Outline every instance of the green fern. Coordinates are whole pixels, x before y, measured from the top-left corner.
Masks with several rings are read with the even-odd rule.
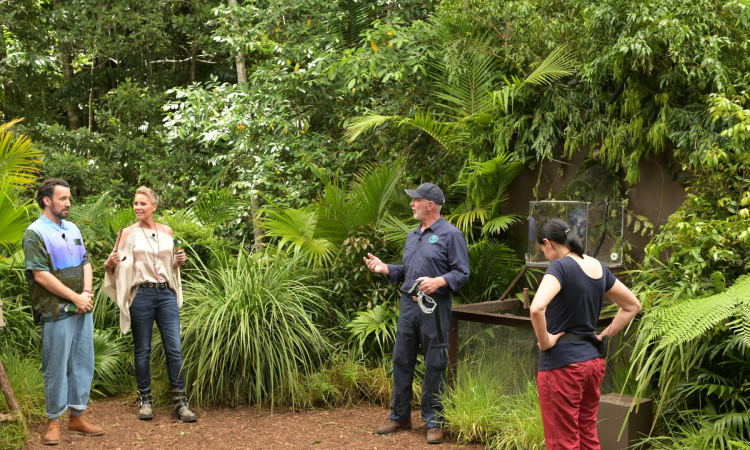
[[[659,379],[660,399],[657,404],[657,417],[670,392],[687,376],[689,367],[697,366],[708,351],[705,337],[714,330],[726,325],[741,344],[747,346],[750,341],[750,330],[747,311],[750,310],[750,276],[741,276],[727,291],[706,297],[677,300],[665,305],[653,306],[645,315],[639,324],[630,372],[636,374],[637,386],[634,402],[649,388],[653,379]]]

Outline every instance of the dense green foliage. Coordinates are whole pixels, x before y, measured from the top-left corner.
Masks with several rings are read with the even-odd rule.
[[[371,275],[361,263],[368,251],[391,263],[399,261],[405,235],[414,225],[402,187],[429,181],[443,186],[447,199],[443,214],[467,235],[472,276],[455,300],[471,302],[496,299],[519,269],[523,249],[510,227],[524,218],[506,212],[512,181],[526,169],[540,170],[545,163],[585,152],[589,156],[573,182],[558,192],[534,192],[534,196],[586,200],[624,197],[624,184],[640,180],[639,164],[664,152],[689,181],[688,201],[659,229],[653,217],[635,217],[636,230],[654,236],[632,281],[645,310],[637,325],[633,374],[638,374],[639,396],[652,386],[662,411],[654,430],[673,435],[657,445],[678,448],[740,448],[748,442],[746,297],[730,297],[750,267],[750,4],[747,0],[525,0],[359,1],[283,0],[237,1],[10,0],[0,3],[0,124],[0,177],[0,291],[8,327],[0,333],[0,353],[12,377],[39,381],[38,367],[16,356],[39,354],[39,331],[31,322],[18,240],[33,216],[39,214],[31,198],[40,180],[57,175],[71,182],[74,200],[71,217],[82,229],[100,286],[102,267],[118,229],[135,221],[129,206],[136,187],[145,183],[162,196],[157,219],[171,226],[190,254],[185,270],[186,306],[182,314],[188,382],[195,399],[204,404],[284,402],[299,405],[341,405],[366,400],[385,405],[390,397],[390,361],[396,317],[392,302],[397,294],[383,277]],[[498,448],[530,448],[541,444],[531,381],[519,397],[504,394],[493,404],[482,389],[496,389],[472,367],[461,366],[470,376],[451,393],[450,426],[465,439],[489,440]],[[97,392],[132,391],[131,342],[117,332],[118,311],[103,294],[96,294]],[[22,392],[25,417],[40,419],[38,386]],[[12,448],[24,445],[25,424],[0,428]],[[663,328],[678,316],[681,324],[704,322],[671,340]],[[163,375],[155,371],[155,387],[167,387]]]

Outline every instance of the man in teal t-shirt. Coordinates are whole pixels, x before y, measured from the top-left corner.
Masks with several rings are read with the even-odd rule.
[[[70,409],[68,428],[70,433],[91,436],[104,434],[102,428],[91,424],[82,416],[88,402],[94,369],[92,302],[93,271],[79,229],[72,223],[65,220],[69,215],[70,203],[70,191],[68,183],[60,179],[53,178],[43,182],[37,194],[37,201],[44,214],[27,228],[23,238],[26,274],[35,323],[42,326],[42,367],[44,375],[46,413],[49,420],[48,429],[43,439],[45,444],[58,444],[60,440],[59,418]]]

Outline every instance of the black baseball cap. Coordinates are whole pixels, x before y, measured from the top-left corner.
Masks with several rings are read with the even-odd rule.
[[[441,189],[437,186],[431,183],[424,183],[415,190],[409,189],[405,190],[408,195],[415,198],[424,198],[437,204],[442,205],[445,199],[444,195]]]

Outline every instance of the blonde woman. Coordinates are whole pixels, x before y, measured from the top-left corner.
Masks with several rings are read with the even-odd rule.
[[[186,262],[186,254],[181,250],[175,252],[172,228],[156,222],[153,217],[159,202],[158,194],[148,187],[139,187],[136,191],[133,207],[138,222],[123,230],[114,250],[106,261],[105,292],[120,307],[120,325],[124,334],[132,327],[134,346],[134,361],[139,400],[139,420],[149,420],[153,418],[152,405],[150,361],[153,325],[155,321],[159,330],[167,361],[167,369],[172,387],[173,403],[173,417],[184,422],[194,422],[198,418],[189,408],[185,394],[185,385],[182,363],[179,309],[182,304],[182,293],[179,268]]]

